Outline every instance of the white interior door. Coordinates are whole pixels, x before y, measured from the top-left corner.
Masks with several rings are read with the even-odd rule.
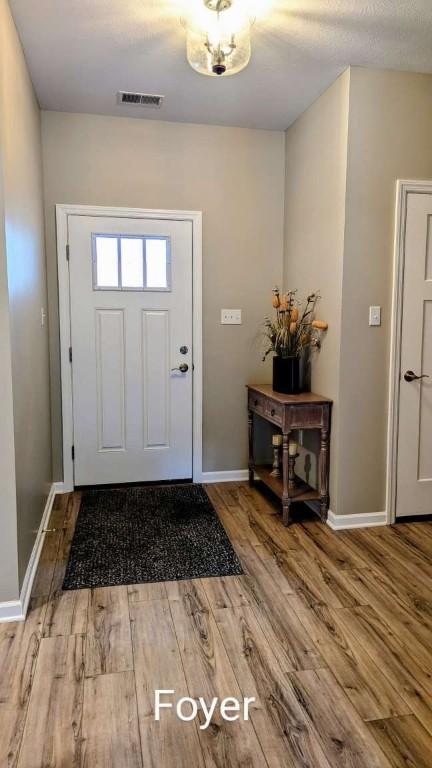
[[[71,322],[74,449],[74,485],[92,485],[192,478],[192,222],[131,218],[93,217],[72,215],[68,219]]]
[[[400,517],[432,514],[432,194],[409,193],[408,197],[406,227],[402,327],[400,398],[399,411],[396,517]]]

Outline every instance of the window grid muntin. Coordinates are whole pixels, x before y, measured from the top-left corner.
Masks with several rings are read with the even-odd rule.
[[[171,255],[171,237],[162,235],[140,235],[101,233],[92,233],[92,264],[93,290],[98,291],[131,291],[171,292],[171,278],[172,274]],[[143,262],[143,273],[144,287],[123,287],[122,282],[121,259],[121,239],[137,239],[142,240],[143,244],[142,254]],[[113,238],[117,240],[117,257],[118,287],[110,287],[98,286],[97,281],[97,239],[100,238]],[[160,240],[166,242],[166,287],[147,287],[147,265],[146,260],[147,240]]]

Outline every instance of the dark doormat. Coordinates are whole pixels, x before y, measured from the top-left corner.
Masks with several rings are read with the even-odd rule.
[[[82,499],[63,585],[64,590],[233,575],[243,574],[240,562],[214,509],[203,487],[199,485],[168,485],[169,486],[133,487],[105,490],[87,490],[82,493]]]

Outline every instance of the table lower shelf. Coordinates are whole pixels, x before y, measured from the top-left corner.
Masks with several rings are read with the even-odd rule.
[[[271,475],[272,469],[272,465],[254,465],[254,471],[258,478],[266,485],[280,498],[282,498],[283,492],[283,486],[282,477],[274,477]],[[319,500],[320,496],[319,492],[303,481],[296,476],[296,488],[289,490],[289,497],[292,502],[303,502],[315,500]]]

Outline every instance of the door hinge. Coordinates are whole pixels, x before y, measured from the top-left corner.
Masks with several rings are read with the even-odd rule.
[[[66,260],[69,261],[70,257],[70,248],[69,244],[66,244]]]
[[[72,348],[70,345],[69,350],[69,362],[72,363]]]
[[[74,461],[75,457],[75,448],[73,445],[71,449],[72,460]]]

